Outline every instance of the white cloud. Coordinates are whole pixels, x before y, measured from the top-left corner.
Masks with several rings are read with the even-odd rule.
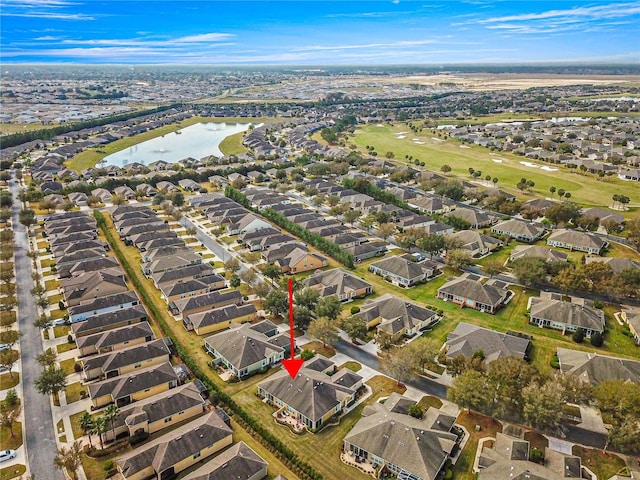
[[[38,18],[48,19],[71,20],[95,20],[95,17],[80,13],[74,14],[69,14],[53,12],[27,12],[23,13],[19,12],[11,12],[1,11],[0,16],[11,17]]]
[[[614,4],[585,7],[576,7],[571,9],[557,10],[553,10],[537,13],[526,13],[514,15],[490,18],[477,21],[477,23],[482,24],[501,22],[540,20],[542,19],[578,17],[596,19],[607,19],[611,18],[624,17],[640,13],[640,3],[619,3]]]

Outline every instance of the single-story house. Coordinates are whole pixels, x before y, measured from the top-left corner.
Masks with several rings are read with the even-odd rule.
[[[183,318],[183,324],[185,329],[189,331],[193,331],[198,335],[204,335],[231,327],[232,323],[239,323],[250,322],[256,318],[257,310],[253,304],[250,303],[238,306],[234,304],[210,310],[189,315]]]
[[[535,245],[517,245],[514,249],[509,257],[509,263],[520,258],[524,258],[535,257],[544,259],[547,262],[566,262],[568,259],[568,254],[553,249]]]
[[[551,246],[573,250],[581,251],[586,253],[600,255],[604,249],[608,247],[608,242],[597,235],[590,233],[564,229],[560,229],[553,232],[547,239],[547,244]]]
[[[561,294],[546,292],[541,292],[539,297],[529,297],[528,308],[530,312],[530,323],[543,327],[561,330],[563,334],[567,332],[575,332],[578,328],[582,328],[586,337],[590,337],[595,332],[604,333],[605,322],[604,313],[601,309],[595,308],[592,301],[572,296],[571,301],[564,301]]]
[[[145,322],[149,319],[147,313],[142,305],[135,305],[133,306],[89,316],[77,321],[73,319],[71,327],[75,338],[89,335],[107,330],[118,328],[123,326],[136,324],[141,322]]]
[[[620,318],[625,321],[630,331],[633,336],[636,345],[640,346],[640,309],[636,308],[624,307],[620,313]]]
[[[437,315],[434,311],[403,299],[388,293],[376,299],[368,302],[362,306],[360,312],[356,315],[365,322],[368,328],[376,327],[380,331],[396,336],[406,335],[411,336],[418,334],[437,319]]]
[[[595,386],[605,381],[616,380],[640,384],[640,362],[616,357],[562,348],[557,348],[557,354],[562,374],[575,376]]]
[[[135,291],[128,291],[111,295],[99,297],[84,302],[78,305],[68,308],[69,317],[73,323],[81,321],[91,316],[112,312],[134,306],[139,305],[140,301]]]
[[[452,302],[458,304],[462,308],[466,307],[473,308],[482,312],[495,313],[506,302],[510,295],[507,285],[502,282],[494,281],[490,280],[484,283],[480,282],[480,277],[468,274],[463,274],[462,276],[453,278],[438,289],[437,297],[443,300]]]
[[[290,350],[288,335],[276,335],[277,328],[270,321],[266,320],[256,324],[245,324],[206,338],[204,342],[204,349],[214,357],[213,363],[221,365],[230,370],[237,378],[241,379],[256,372],[277,365]]]
[[[97,354],[107,353],[154,340],[155,336],[148,322],[145,321],[134,324],[121,327],[84,336],[76,336],[75,338],[80,357]]]
[[[491,230],[494,233],[500,235],[504,235],[519,241],[531,243],[544,236],[545,228],[531,223],[516,219],[511,219],[499,223],[493,226]]]
[[[380,241],[371,241],[367,242],[352,244],[343,246],[343,250],[353,255],[354,262],[357,263],[376,256],[383,256],[388,250],[387,243]]]
[[[84,273],[61,281],[63,291],[66,304],[70,307],[76,306],[88,300],[111,295],[128,291],[129,289],[123,277],[122,271],[119,268],[108,271],[97,271]]]
[[[485,212],[470,208],[463,207],[459,207],[454,210],[446,214],[455,217],[469,223],[471,227],[475,229],[488,227],[494,223],[496,219]]]
[[[305,286],[319,291],[321,297],[326,297],[331,295],[335,295],[342,301],[346,301],[373,293],[373,289],[372,285],[351,273],[341,268],[338,268],[325,271],[318,271],[303,281]]]
[[[502,241],[491,236],[472,230],[463,230],[450,235],[450,237],[459,243],[461,248],[470,252],[473,257],[480,257],[489,254],[502,246]]]
[[[383,277],[392,283],[396,284],[403,287],[411,287],[415,285],[426,281],[434,277],[440,272],[437,264],[429,260],[418,261],[410,255],[406,254],[389,257],[370,264],[369,270],[374,273]]]
[[[268,463],[252,449],[242,441],[241,441],[218,455],[196,470],[187,475],[183,480],[228,480],[232,479],[253,480],[261,480],[267,477],[267,471]],[[279,475],[276,479],[287,480]]]
[[[240,305],[243,303],[242,295],[237,289],[222,291],[216,291],[201,295],[175,300],[169,304],[169,309],[174,316],[183,318],[189,315],[205,311],[210,309],[217,308],[233,304]]]
[[[445,344],[446,356],[449,359],[462,356],[468,359],[473,357],[476,352],[481,351],[484,356],[485,362],[488,363],[499,358],[513,356],[522,359],[527,359],[531,346],[530,339],[523,336],[517,336],[488,329],[463,322],[461,322],[456,327],[454,331],[448,334]]]

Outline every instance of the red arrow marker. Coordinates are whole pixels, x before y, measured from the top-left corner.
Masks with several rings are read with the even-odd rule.
[[[304,362],[302,359],[294,359],[294,352],[295,348],[294,339],[294,324],[293,301],[293,290],[292,279],[290,278],[288,282],[289,304],[290,330],[290,359],[286,359],[282,361],[283,366],[285,367],[292,379],[294,379]]]

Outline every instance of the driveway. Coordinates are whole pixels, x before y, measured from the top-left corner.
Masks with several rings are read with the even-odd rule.
[[[37,392],[33,384],[41,370],[34,357],[43,352],[41,331],[32,324],[39,314],[31,292],[33,286],[32,273],[33,269],[31,260],[27,255],[29,251],[29,243],[25,228],[18,219],[22,205],[18,198],[19,188],[14,179],[10,183],[10,190],[13,196],[12,221],[16,244],[15,259],[17,294],[19,302],[18,323],[21,334],[20,344],[22,376],[24,417],[25,421],[25,445],[29,470],[34,479],[64,480],[62,472],[53,468],[53,460],[57,451],[50,399]]]

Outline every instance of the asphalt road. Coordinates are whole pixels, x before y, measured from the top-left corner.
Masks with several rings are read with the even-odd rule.
[[[337,352],[344,354],[369,367],[378,371],[381,371],[379,359],[373,355],[357,347],[351,343],[341,339],[333,345]],[[446,399],[446,387],[443,385],[423,376],[419,376],[403,383],[413,387],[427,394]]]
[[[19,302],[18,323],[21,336],[20,344],[21,350],[24,420],[25,418],[25,444],[30,474],[36,479],[61,480],[65,478],[62,472],[53,468],[53,459],[57,452],[57,448],[49,398],[37,392],[34,386],[34,381],[39,375],[41,369],[34,358],[43,351],[41,331],[32,324],[38,317],[37,307],[30,290],[34,287],[32,276],[32,260],[27,256],[29,249],[26,229],[18,220],[21,203],[17,197],[19,189],[14,178],[10,183],[10,190],[13,196],[12,222],[16,245],[15,258],[17,293]]]

